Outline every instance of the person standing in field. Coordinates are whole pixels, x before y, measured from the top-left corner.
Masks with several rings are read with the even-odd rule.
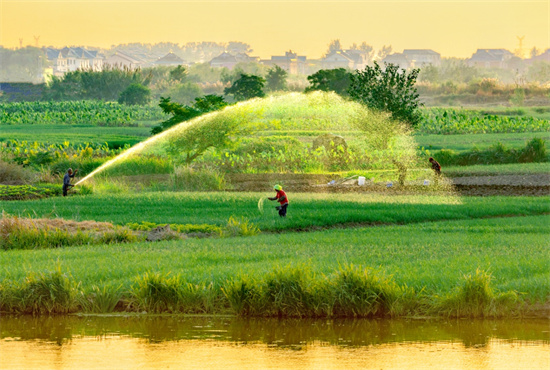
[[[281,185],[275,185],[273,189],[277,192],[275,197],[269,197],[268,199],[273,201],[276,200],[280,203],[280,205],[275,208],[278,210],[280,218],[281,217],[286,217],[287,209],[289,203],[288,198],[286,194],[283,190]]]
[[[63,196],[67,196],[67,192],[69,188],[74,187],[70,182],[73,177],[74,179],[74,177],[78,171],[79,170],[76,170],[73,172],[72,168],[69,168],[64,176],[63,181]]]
[[[434,185],[437,185],[439,178],[441,175],[441,166],[432,156],[431,158],[430,156],[429,161],[431,164],[432,170],[433,170],[435,175],[434,180]]]

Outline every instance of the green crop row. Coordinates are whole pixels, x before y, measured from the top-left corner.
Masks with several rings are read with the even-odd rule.
[[[206,224],[175,224],[173,223],[169,225],[171,230],[181,233],[189,234],[192,233],[215,234],[221,234],[222,228],[218,226]],[[144,231],[149,231],[158,227],[163,227],[169,224],[159,224],[158,223],[142,221],[141,223],[134,222],[126,224],[127,227],[133,230]]]
[[[0,124],[16,125],[23,124],[86,124],[104,126],[121,126],[136,125],[140,121],[156,121],[164,119],[164,115],[159,107],[155,105],[149,106],[127,106],[112,102],[90,101],[67,101],[63,102],[32,102],[0,103]]]
[[[262,213],[258,208],[258,200],[274,194],[269,184],[257,185],[266,191],[262,193],[198,192],[158,192],[103,194],[44,199],[37,201],[0,202],[0,209],[10,214],[25,217],[48,217],[53,214],[65,219],[80,219],[111,222],[120,225],[144,221],[145,215],[147,221],[159,224],[206,224],[224,226],[230,217],[245,218],[264,231],[303,229],[336,225],[355,224],[369,225],[419,223],[428,221],[494,217],[504,215],[536,215],[550,212],[549,197],[463,197],[433,194],[398,196],[374,194],[364,194],[294,193],[286,188],[290,203],[286,219],[280,219],[273,203],[265,202]]]
[[[0,200],[17,200],[37,198],[42,198],[61,195],[62,189],[60,185],[43,184],[39,185],[0,185]]]
[[[446,108],[433,108],[423,110],[423,117],[417,129],[418,132],[426,134],[463,134],[486,133],[510,133],[533,132],[545,132],[550,131],[550,124],[548,120],[541,119],[529,116],[510,116],[486,114],[480,111],[473,110]]]

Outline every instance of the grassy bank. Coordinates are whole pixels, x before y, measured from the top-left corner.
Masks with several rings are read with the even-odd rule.
[[[103,221],[121,225],[143,221],[160,223],[225,225],[230,217],[245,218],[257,225],[262,231],[292,230],[361,223],[366,224],[401,224],[431,221],[467,219],[511,215],[537,215],[550,212],[550,197],[465,197],[436,195],[400,196],[369,194],[313,194],[288,192],[290,204],[287,218],[281,220],[274,209],[275,203],[264,199],[264,214],[258,210],[259,200],[275,194],[266,183],[264,193],[184,192],[121,193],[117,194],[78,196],[9,202],[0,202],[0,209],[10,214],[25,217],[61,218],[78,221],[85,220]],[[113,193],[119,189],[113,188]]]
[[[56,312],[135,310],[153,312],[224,313],[266,316],[312,316],[323,317],[346,316],[368,317],[374,316],[435,315],[469,317],[487,317],[529,312],[530,303],[547,302],[550,296],[548,237],[550,216],[453,221],[389,227],[330,230],[308,233],[267,234],[245,238],[209,239],[76,247],[51,250],[11,251],[0,253],[0,302],[4,311],[45,313]]]

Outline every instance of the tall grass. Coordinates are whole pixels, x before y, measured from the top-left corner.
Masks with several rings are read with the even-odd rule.
[[[46,314],[67,313],[74,312],[78,309],[76,295],[80,285],[75,283],[71,276],[61,272],[60,265],[52,271],[40,273],[30,273],[22,284],[7,287],[3,283],[2,290],[0,307],[4,310],[10,312],[33,314]]]
[[[447,296],[441,297],[438,303],[432,308],[440,314],[455,317],[493,317],[503,315],[508,311],[517,307],[516,305],[519,300],[518,294],[514,291],[510,291],[502,293],[496,293],[491,284],[492,277],[490,273],[477,269],[475,273],[464,275],[459,285],[451,292]]]
[[[28,275],[25,281],[18,286],[0,286],[0,309],[5,312],[43,314],[79,312],[109,313],[117,310],[153,313],[180,313],[195,314],[232,313],[241,316],[339,318],[392,317],[431,314],[437,316],[470,317],[497,317],[520,311],[518,295],[512,291],[495,295],[488,274],[478,271],[465,277],[461,285],[444,297],[421,295],[411,296],[406,286],[399,286],[393,279],[373,270],[346,266],[319,280],[308,268],[303,266],[277,267],[262,278],[251,280],[246,276],[216,283],[193,283],[185,280],[178,274],[148,272],[138,277],[130,291],[124,294],[119,286],[107,284],[102,287],[93,284],[90,291],[85,291],[70,275],[62,273],[59,266],[52,272]],[[405,310],[405,305],[396,305],[400,301],[406,301],[414,310]],[[422,303],[427,301],[436,302],[430,306]]]

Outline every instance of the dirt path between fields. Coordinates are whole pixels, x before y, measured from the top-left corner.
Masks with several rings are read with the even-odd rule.
[[[233,191],[263,191],[270,190],[273,184],[280,182],[284,184],[285,189],[295,192],[330,193],[347,193],[351,192],[358,193],[393,193],[397,194],[424,193],[432,189],[431,185],[425,186],[422,181],[408,182],[405,186],[393,185],[388,188],[386,183],[368,183],[363,186],[357,186],[357,179],[353,179],[343,183],[338,183],[338,179],[329,175],[278,174],[229,174],[226,179],[233,187]],[[460,177],[446,179],[451,187],[441,189],[442,192],[448,191],[452,188],[461,195],[483,196],[492,195],[502,195],[517,196],[521,195],[536,196],[550,195],[550,174],[532,174],[528,175],[505,175]],[[336,180],[335,184],[331,184],[332,180]]]

